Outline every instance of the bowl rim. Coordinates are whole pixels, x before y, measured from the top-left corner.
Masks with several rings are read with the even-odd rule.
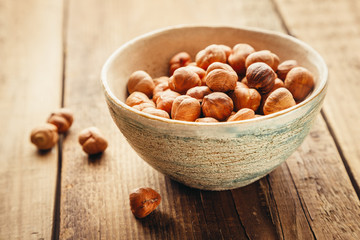
[[[154,30],[136,37],[124,43],[109,56],[102,67],[101,74],[101,82],[105,95],[114,103],[124,109],[150,120],[154,120],[172,124],[190,125],[201,126],[201,125],[208,126],[214,125],[218,126],[221,125],[225,126],[243,124],[251,122],[257,122],[275,118],[293,112],[298,109],[313,102],[322,92],[326,90],[328,83],[328,69],[324,60],[316,50],[306,43],[294,37],[284,33],[255,27],[250,27],[244,26],[238,27],[222,25],[203,25],[181,24],[180,25],[170,26]],[[213,123],[201,122],[193,122],[170,119],[164,118],[140,111],[127,105],[117,97],[115,95],[111,90],[107,80],[107,73],[116,57],[127,47],[143,39],[150,37],[154,37],[161,34],[179,29],[190,29],[192,28],[211,28],[241,30],[251,32],[263,33],[279,37],[294,42],[313,53],[319,61],[320,70],[323,74],[319,80],[319,85],[306,99],[292,107],[267,115],[261,115],[261,117],[256,117],[251,119],[229,122],[217,122]]]

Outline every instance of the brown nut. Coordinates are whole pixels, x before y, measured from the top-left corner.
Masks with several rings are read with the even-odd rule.
[[[183,96],[178,96],[174,101],[172,106],[171,115],[172,119],[178,120],[189,121],[195,121],[200,116],[201,112],[201,107],[199,101],[196,99],[186,95],[181,95]]]
[[[156,108],[159,109],[166,111],[169,115],[171,114],[172,104],[176,97],[180,96],[180,94],[171,90],[167,90],[163,92],[162,92],[158,98],[157,99],[156,104]]]
[[[169,87],[168,82],[162,82],[155,86],[154,90],[153,91],[153,96],[152,100],[156,103],[158,96],[159,98],[160,93],[165,91],[165,90],[169,89]]]
[[[284,83],[281,79],[277,78],[276,78],[274,82],[274,85],[272,89],[268,93],[264,94],[261,96],[261,100],[260,107],[259,106],[260,113],[262,113],[264,104],[268,96],[275,90],[279,88],[284,87]]]
[[[59,133],[63,133],[67,131],[71,126],[73,122],[73,114],[71,110],[66,108],[61,108],[51,113],[51,114],[47,120],[47,122],[52,124],[56,126],[58,130]]]
[[[220,122],[214,118],[210,117],[205,117],[203,118],[199,118],[194,121],[196,122],[209,123]]]
[[[228,59],[228,58],[232,52],[232,50],[229,46],[221,44],[218,45],[218,46],[223,49],[226,55],[226,59]]]
[[[246,59],[246,60],[245,64],[247,69],[251,64],[258,62],[263,62],[267,64],[269,66],[275,71],[276,71],[279,64],[279,57],[275,54],[271,52],[268,50],[262,50],[250,54]]]
[[[132,213],[138,218],[143,218],[147,216],[157,208],[161,201],[161,197],[159,193],[158,193],[154,190],[150,188],[140,188],[133,190],[131,194],[129,195],[130,205]]]
[[[235,71],[227,64],[222,63],[218,62],[214,62],[208,67],[206,76],[205,78],[206,84],[211,90],[219,92],[227,92],[235,89],[238,79],[238,77]]]
[[[288,73],[284,82],[285,86],[292,94],[295,100],[295,101],[299,102],[305,99],[307,95],[311,92],[314,87],[314,78],[311,72],[306,69],[307,68],[299,67],[293,67]]]
[[[282,87],[275,90],[268,96],[264,104],[263,111],[265,115],[266,115],[280,111],[296,105],[295,101],[290,91],[285,88]]]
[[[215,62],[219,62],[226,63],[227,58],[226,57],[226,53],[223,47],[220,46],[215,44],[213,44],[208,46],[204,49],[198,52],[195,59],[196,59],[197,66],[198,66],[203,69],[206,70],[211,63]]]
[[[251,109],[247,108],[243,108],[241,109],[233,115],[229,117],[227,121],[229,122],[234,121],[239,121],[249,119],[255,118],[255,112]]]
[[[188,65],[187,68],[192,71],[196,73],[199,77],[201,80],[201,84],[202,86],[206,86],[205,78],[206,72],[205,70],[201,68],[196,66]]]
[[[266,64],[262,62],[258,62],[251,64],[247,69],[246,74],[246,78],[248,83],[248,87],[257,89],[260,94],[264,94],[268,92],[273,88],[274,82],[276,78],[276,73]]]
[[[261,96],[256,89],[246,87],[242,86],[245,84],[240,83],[230,95],[233,101],[234,105],[234,111],[238,111],[243,108],[249,108],[253,110],[254,111],[256,111],[260,105],[261,100]]]
[[[195,72],[189,67],[182,67],[175,70],[175,71],[173,75],[169,78],[169,88],[174,91],[183,94],[189,89],[196,86],[200,86],[201,84],[201,80],[198,74]]]
[[[218,121],[222,121],[228,118],[233,110],[233,102],[231,98],[227,95],[225,93],[219,92],[214,92],[204,97],[202,105],[202,110],[205,117],[212,117],[218,120]]]
[[[165,82],[168,82],[169,78],[168,76],[160,76],[162,77],[154,78],[153,81],[156,87],[158,84]]]
[[[205,86],[198,86],[193,88],[192,88],[187,91],[186,94],[187,95],[196,99],[201,102],[202,102],[203,98],[207,95],[213,92],[211,90],[209,87]]]
[[[81,131],[78,138],[79,142],[82,147],[83,151],[90,155],[95,154],[101,153],[102,152],[106,149],[108,145],[107,141],[102,134],[98,128],[94,127],[90,127]]]
[[[279,78],[284,81],[288,72],[293,68],[298,66],[298,64],[296,60],[287,60],[279,64],[279,65],[276,72],[278,77]]]
[[[246,77],[243,77],[243,79],[241,81],[242,84],[247,86],[248,88],[248,82]]]
[[[125,102],[128,106],[132,107],[136,105],[138,105],[142,103],[148,102],[152,102],[144,93],[140,92],[132,92],[127,98]]]
[[[151,108],[149,107],[155,108],[155,103],[153,102],[145,102],[140,104],[132,106],[133,108],[138,110],[141,111],[146,108]]]
[[[157,116],[170,119],[169,115],[166,111],[159,109],[158,109],[151,107],[147,107],[149,108],[145,108],[141,111],[143,112],[151,114]]]
[[[43,150],[47,150],[52,148],[57,143],[58,139],[58,130],[56,126],[52,124],[48,123],[45,123],[33,129],[31,133],[31,141],[38,149]]]
[[[251,53],[255,52],[255,49],[251,46],[249,44],[239,43],[234,46],[232,52],[229,57],[228,60],[229,65],[234,69],[236,73],[240,75],[244,75],[246,71],[246,68],[245,63],[246,59]]]
[[[186,52],[181,52],[179,53],[178,53],[171,58],[169,63],[170,65],[169,71],[170,77],[174,72],[175,70],[181,67],[187,66],[191,61],[191,59],[190,55]]]
[[[136,71],[132,73],[128,81],[127,87],[130,94],[136,91],[141,92],[145,94],[150,98],[152,97],[153,90],[155,86],[155,85],[150,75],[144,71],[140,70],[141,71]]]

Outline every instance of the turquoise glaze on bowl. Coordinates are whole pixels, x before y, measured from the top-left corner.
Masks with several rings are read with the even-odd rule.
[[[200,26],[178,26],[155,31],[137,38],[125,44],[113,53],[104,65],[101,76],[106,99],[113,120],[139,156],[154,168],[173,179],[191,187],[208,190],[224,190],[236,188],[252,183],[269,173],[283,162],[297,149],[309,132],[315,117],[320,110],[325,96],[327,85],[327,67],[320,55],[308,45],[290,36],[275,32],[251,28],[216,27]],[[316,81],[314,90],[308,98],[296,106],[270,115],[248,120],[236,122],[212,123],[198,123],[165,119],[135,110],[124,103],[127,96],[126,88],[127,80],[131,73],[137,70],[146,70],[153,78],[167,75],[169,59],[178,52],[187,51],[194,57],[197,52],[207,46],[214,43],[227,45],[231,47],[238,43],[247,43],[251,45],[257,50],[267,49],[277,54],[281,61],[294,58],[302,66],[307,68],[314,74]]]

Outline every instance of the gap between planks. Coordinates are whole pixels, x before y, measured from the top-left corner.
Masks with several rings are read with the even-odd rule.
[[[60,136],[58,144],[58,168],[56,180],[55,199],[54,203],[54,207],[53,226],[51,240],[59,240],[60,232],[60,225],[61,191],[61,181],[62,165],[63,141],[66,136],[66,132],[64,136]],[[67,36],[68,16],[69,6],[68,0],[64,0],[63,4],[62,35],[62,68],[61,99],[61,108],[64,107],[65,98],[65,94],[66,62],[67,56],[66,52]]]

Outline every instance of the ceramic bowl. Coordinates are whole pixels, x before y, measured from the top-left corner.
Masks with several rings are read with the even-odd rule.
[[[101,77],[106,100],[113,120],[136,152],[143,159],[155,169],[175,180],[191,187],[208,190],[224,190],[236,188],[252,183],[269,173],[287,159],[298,147],[303,141],[310,129],[315,117],[319,112],[325,96],[327,85],[327,68],[323,59],[313,48],[299,40],[290,36],[275,32],[252,28],[215,27],[207,26],[177,26],[152,32],[137,38],[123,45],[112,54],[103,67]],[[137,70],[146,70],[153,78],[167,75],[169,59],[175,54],[181,51],[185,51],[191,54],[194,60],[196,52],[213,43],[218,44],[225,44],[231,47],[238,43],[247,43],[251,45],[257,50],[267,49],[277,54],[281,61],[294,58],[302,66],[308,68],[314,75],[316,79],[315,88],[308,98],[294,107],[266,116],[238,122],[210,123],[198,123],[164,119],[133,109],[124,103],[127,96],[127,81],[131,73]]]

